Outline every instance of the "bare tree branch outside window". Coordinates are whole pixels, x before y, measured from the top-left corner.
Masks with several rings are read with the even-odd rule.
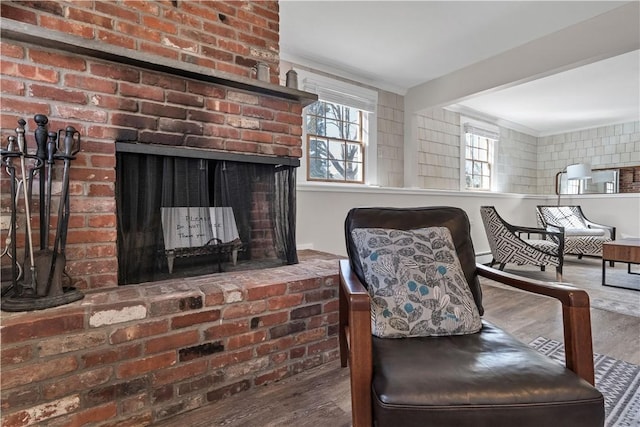
[[[308,180],[348,182],[364,183],[364,173],[363,112],[355,108],[323,101],[319,101],[308,107],[306,115],[308,174]]]

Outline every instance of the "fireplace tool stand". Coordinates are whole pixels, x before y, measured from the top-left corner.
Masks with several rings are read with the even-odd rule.
[[[7,147],[1,149],[2,162],[9,176],[11,197],[10,205],[11,215],[6,247],[2,250],[2,257],[7,256],[11,263],[11,282],[2,289],[1,309],[5,311],[26,311],[39,310],[59,306],[82,299],[84,294],[70,285],[71,277],[65,272],[66,262],[65,249],[70,211],[69,206],[69,171],[71,162],[80,149],[80,133],[70,126],[56,133],[47,131],[48,118],[44,115],[38,114],[34,117],[37,127],[34,133],[37,151],[34,155],[28,152],[25,134],[25,120],[19,119],[15,137],[9,135]],[[59,199],[56,233],[53,248],[49,249],[49,231],[52,195],[52,180],[55,160],[63,160],[62,177],[62,188]],[[24,261],[21,266],[17,257],[17,231],[19,224],[17,213],[21,196],[23,198],[24,214]],[[36,250],[32,225],[32,206],[33,180],[38,177],[38,195],[39,243]],[[65,286],[63,276],[66,276],[69,285]]]

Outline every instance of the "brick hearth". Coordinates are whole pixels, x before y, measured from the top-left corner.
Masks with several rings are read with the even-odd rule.
[[[335,256],[311,251],[300,251],[300,264],[240,273],[226,273],[91,292],[82,301],[40,312],[2,313],[1,341],[3,427],[27,426],[41,422],[49,426],[85,425],[94,422],[103,427],[141,426],[191,410],[252,387],[281,379],[337,358],[337,331],[338,313],[337,290],[337,262]]]

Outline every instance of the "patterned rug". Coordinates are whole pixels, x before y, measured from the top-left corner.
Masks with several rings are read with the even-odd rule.
[[[594,354],[595,377],[596,387],[605,397],[605,427],[640,427],[640,366],[639,366],[604,355]],[[562,343],[542,337],[538,337],[529,345],[541,353],[564,365],[565,361],[564,348]]]

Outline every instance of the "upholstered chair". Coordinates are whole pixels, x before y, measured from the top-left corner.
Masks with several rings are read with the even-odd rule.
[[[580,206],[549,206],[539,205],[536,209],[536,215],[539,226],[544,228],[551,227],[562,230],[565,236],[564,253],[567,254],[577,255],[579,259],[584,255],[602,257],[602,247],[603,243],[614,240],[616,236],[616,227],[596,223],[586,218]]]
[[[562,282],[564,233],[556,227],[550,226],[546,229],[520,226],[509,224],[501,217],[493,206],[482,206],[480,210],[486,234],[493,257],[490,266],[499,263],[499,269],[503,270],[507,264],[526,265],[535,265],[540,267],[543,272],[547,265],[556,266],[556,280]],[[536,239],[530,235],[541,237]]]

